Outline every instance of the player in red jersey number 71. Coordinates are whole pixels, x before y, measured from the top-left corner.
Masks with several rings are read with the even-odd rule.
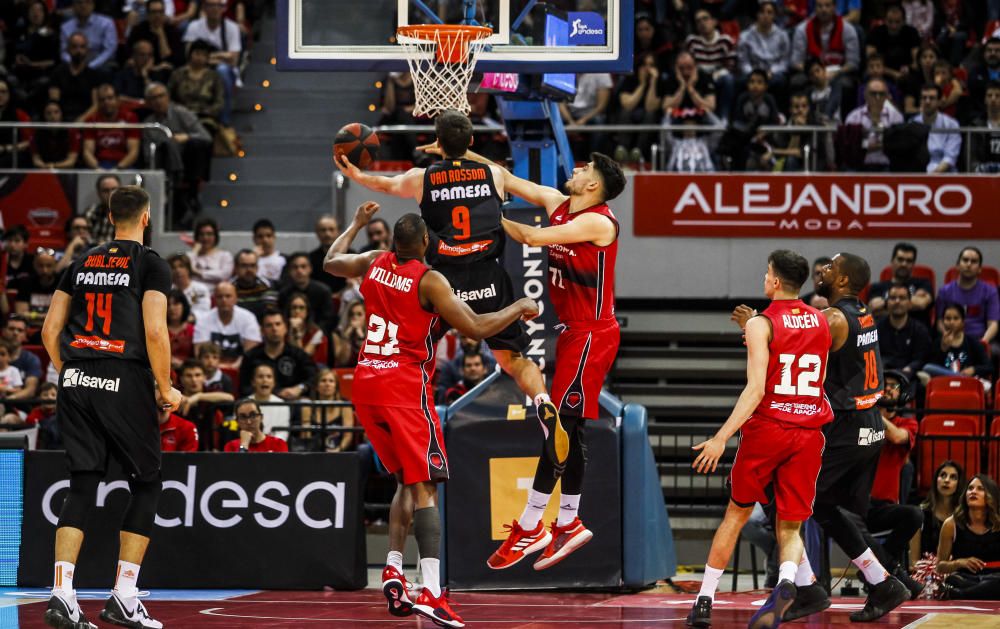
[[[393,250],[346,254],[349,245],[379,207],[371,202],[359,206],[352,225],[334,242],[325,259],[324,270],[340,277],[364,277],[361,286],[368,320],[367,336],[358,356],[352,395],[356,413],[369,439],[386,468],[397,476],[398,486],[390,508],[389,551],[383,577],[383,592],[388,600],[390,614],[403,617],[415,612],[444,627],[463,627],[463,623],[441,591],[439,579],[440,516],[436,503],[436,483],[448,479],[448,463],[440,424],[433,402],[432,384],[435,365],[433,334],[439,316],[467,337],[479,339],[495,334],[517,320],[534,318],[539,312],[534,300],[523,298],[497,312],[477,314],[455,295],[447,279],[422,262],[429,243],[427,225],[417,214],[405,214],[393,228]],[[424,589],[413,601],[402,568],[402,551],[411,522],[418,545]]]
[[[504,219],[502,223],[507,235],[520,243],[548,248],[549,294],[559,320],[564,327],[557,340],[555,372],[551,384],[551,396],[569,436],[570,450],[564,466],[554,466],[548,456],[541,456],[523,514],[511,524],[509,537],[488,560],[489,567],[499,570],[514,565],[531,552],[545,549],[533,565],[537,571],[557,564],[593,537],[580,520],[578,512],[586,463],[583,428],[584,420],[598,418],[600,390],[617,354],[621,334],[614,312],[614,284],[619,225],[607,204],[624,190],[625,178],[617,162],[602,154],[593,152],[590,163],[575,169],[563,192],[525,180],[503,170],[505,190],[547,210],[550,227],[534,227]],[[541,519],[558,479],[562,479],[559,516],[546,531]],[[465,157],[479,161],[485,159],[469,151]]]
[[[796,596],[795,576],[804,551],[799,528],[811,514],[825,440],[821,428],[834,418],[823,388],[831,340],[829,325],[822,313],[799,300],[798,291],[811,272],[807,259],[789,250],[776,250],[769,255],[763,290],[772,303],[758,316],[751,318],[745,326],[747,353],[747,383],[727,421],[712,438],[693,447],[699,452],[692,466],[699,472],[714,472],[730,438],[741,430],[741,441],[731,473],[731,497],[724,519],[713,539],[699,595],[686,621],[690,627],[711,627],[711,609],[719,579],[732,554],[741,531],[757,502],[767,503],[766,487],[773,484],[777,513],[776,533],[780,551],[779,582],[763,606],[755,613],[750,623],[751,629],[777,628]]]

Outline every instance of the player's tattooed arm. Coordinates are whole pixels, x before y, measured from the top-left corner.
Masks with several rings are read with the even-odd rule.
[[[72,297],[67,293],[57,289],[53,294],[49,309],[44,321],[41,335],[44,345],[57,372],[61,372],[63,363],[59,349],[59,339],[62,331],[67,321]]]
[[[497,312],[477,314],[464,302],[455,295],[448,280],[436,271],[427,271],[421,279],[419,288],[421,301],[426,309],[438,312],[445,321],[465,336],[478,339],[494,336],[517,320],[534,318],[539,314],[538,305],[533,299],[523,298]]]
[[[335,163],[344,175],[371,190],[405,198],[414,198],[419,202],[422,196],[424,168],[413,168],[403,174],[390,177],[369,174],[362,171],[349,161],[346,155],[334,158]]]
[[[502,224],[506,232],[512,239],[530,246],[543,246],[553,244],[566,244],[590,242],[598,246],[605,246],[614,241],[617,236],[617,230],[611,220],[604,216],[592,213],[583,215],[565,224],[541,228],[528,225],[503,218]]]
[[[380,207],[375,201],[368,201],[358,207],[351,225],[345,231],[341,233],[331,246],[325,258],[323,267],[326,272],[336,276],[349,278],[363,276],[377,256],[384,252],[380,250],[375,250],[360,254],[347,253],[350,245],[359,233],[368,223]]]
[[[700,451],[692,465],[698,473],[714,472],[730,438],[735,434],[749,418],[763,397],[769,358],[769,340],[771,333],[771,326],[767,319],[762,317],[754,317],[747,322],[745,330],[747,349],[747,383],[727,421],[712,438],[694,446],[693,450]]]

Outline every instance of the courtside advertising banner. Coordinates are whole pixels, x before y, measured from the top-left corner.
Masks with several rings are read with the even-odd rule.
[[[163,489],[149,548],[143,565],[140,585],[145,588],[251,588],[274,589],[358,589],[366,586],[366,551],[362,517],[361,464],[357,453],[308,453],[283,454],[261,453],[165,453],[163,459]],[[56,521],[69,484],[65,455],[60,452],[28,451],[25,463],[24,520],[18,582],[20,586],[51,587]],[[118,532],[129,497],[128,485],[119,471],[99,486],[74,580],[77,587],[110,588],[114,582],[118,551]]]
[[[829,238],[942,239],[1000,239],[1000,218],[996,201],[1000,196],[1000,177],[984,175],[932,175],[894,174],[890,175],[766,174],[691,174],[638,174],[634,179],[634,235],[660,237]]]
[[[504,570],[491,570],[485,562],[507,537],[506,526],[521,515],[534,477],[543,438],[534,410],[517,402],[523,397],[513,381],[503,373],[500,379],[449,418],[445,428],[451,476],[446,487],[446,554],[448,586],[454,589],[525,589],[619,587],[622,581],[622,511],[619,437],[612,418],[602,409],[602,419],[587,421],[585,431],[587,463],[579,515],[594,536],[591,541],[556,565],[539,572],[532,568],[541,551]],[[562,482],[557,484],[542,520],[547,528],[557,518]]]

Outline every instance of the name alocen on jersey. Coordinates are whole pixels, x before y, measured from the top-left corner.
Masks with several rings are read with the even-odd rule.
[[[456,200],[471,198],[487,198],[492,196],[491,186],[487,184],[482,184],[478,185],[454,186],[442,188],[434,188],[430,190],[430,200],[433,202],[437,201]]]
[[[76,278],[76,285],[99,286],[123,286],[128,287],[130,283],[130,273],[95,272],[78,272]]]

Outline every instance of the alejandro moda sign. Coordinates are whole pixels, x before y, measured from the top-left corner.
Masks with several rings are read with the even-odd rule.
[[[635,236],[838,238],[918,238],[932,236],[939,239],[1000,238],[1000,217],[996,212],[996,200],[1000,194],[1000,177],[978,175],[825,175],[727,174],[640,174],[634,178]]]
[[[339,589],[358,589],[367,585],[359,457],[355,454],[295,454],[165,453],[163,463],[163,488],[149,550],[143,565],[142,586],[166,588],[239,588],[316,589],[329,586]],[[18,585],[43,587],[51,585],[52,546],[59,512],[69,485],[63,453],[28,451],[25,463],[24,519]],[[82,587],[109,587],[113,583],[119,526],[129,498],[128,485],[121,473],[113,473],[98,488],[75,580]]]

